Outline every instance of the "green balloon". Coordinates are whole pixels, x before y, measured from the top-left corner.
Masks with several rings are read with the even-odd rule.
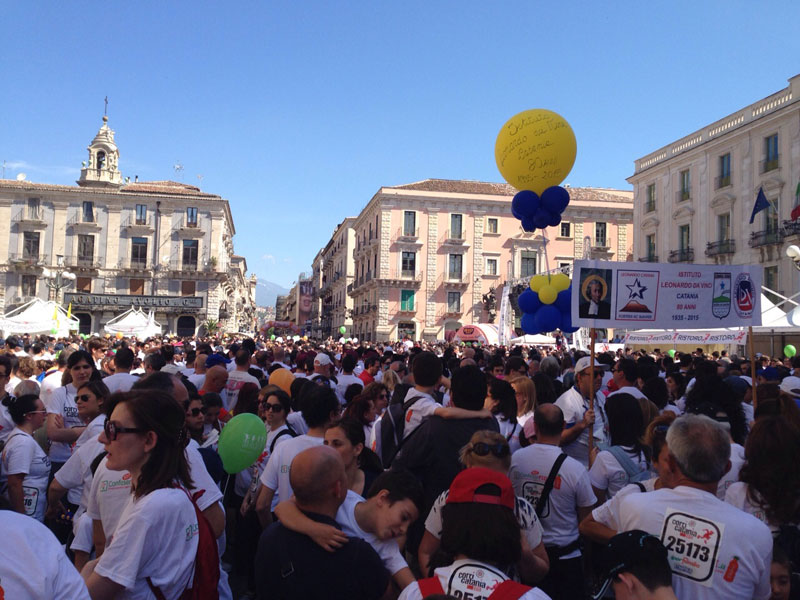
[[[784,347],[784,355],[789,358],[791,358],[795,356],[797,352],[796,348],[793,344],[789,344]]]
[[[220,435],[218,445],[218,454],[222,460],[225,471],[230,474],[235,474],[251,466],[258,458],[265,449],[267,436],[265,425],[257,415],[250,413],[243,413],[231,419],[223,429]]]
[[[677,352],[673,349],[669,349],[667,353],[670,357],[674,358],[674,357],[676,353]]]
[[[273,334],[270,335],[270,340],[275,340],[276,336]]]
[[[345,334],[347,330],[346,331],[346,326],[342,325],[339,329],[340,334]]]

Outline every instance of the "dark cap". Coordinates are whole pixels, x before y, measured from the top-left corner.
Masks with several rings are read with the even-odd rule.
[[[662,563],[668,566],[668,555],[666,549],[658,538],[642,530],[631,530],[614,536],[602,553],[600,562],[602,577],[600,586],[592,596],[592,600],[600,600],[610,586],[615,577],[621,573],[631,571],[640,565],[651,565],[655,563]]]

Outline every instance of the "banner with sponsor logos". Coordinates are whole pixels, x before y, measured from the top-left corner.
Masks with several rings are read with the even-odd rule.
[[[575,326],[607,328],[683,330],[754,326],[761,325],[760,301],[762,277],[761,267],[752,265],[705,265],[619,262],[581,260],[573,264],[572,322]]]
[[[638,344],[653,345],[662,345],[666,348],[672,345],[683,344],[713,344],[746,345],[748,337],[746,328],[736,330],[711,331],[661,332],[635,332],[627,334],[624,339],[624,345],[634,345]]]

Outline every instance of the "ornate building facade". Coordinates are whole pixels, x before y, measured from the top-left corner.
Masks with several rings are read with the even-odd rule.
[[[36,183],[23,180],[0,180],[0,220],[10,225],[0,231],[0,273],[5,283],[0,289],[0,310],[7,311],[35,297],[61,300],[65,307],[70,303],[82,333],[102,332],[103,324],[133,305],[153,312],[165,331],[190,336],[208,319],[218,321],[222,331],[253,331],[255,312],[255,277],[248,277],[245,258],[234,254],[233,241],[235,230],[228,200],[202,191],[197,187],[172,181],[132,182],[120,173],[119,152],[106,116],[102,126],[88,148],[89,160],[83,164],[77,186]],[[75,275],[74,286],[59,289],[44,277],[65,270]]]

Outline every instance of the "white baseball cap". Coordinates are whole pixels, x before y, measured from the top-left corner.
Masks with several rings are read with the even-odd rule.
[[[332,364],[332,362],[330,358],[327,354],[323,353],[317,353],[314,359],[314,363],[319,365],[324,366]]]
[[[787,376],[781,381],[780,386],[780,390],[787,393],[792,396],[796,398],[800,398],[800,377],[794,376]]]
[[[580,373],[587,369],[591,366],[591,356],[584,356],[577,361],[575,368],[575,373]],[[601,364],[596,359],[594,363],[595,368],[605,369],[605,365]]]

